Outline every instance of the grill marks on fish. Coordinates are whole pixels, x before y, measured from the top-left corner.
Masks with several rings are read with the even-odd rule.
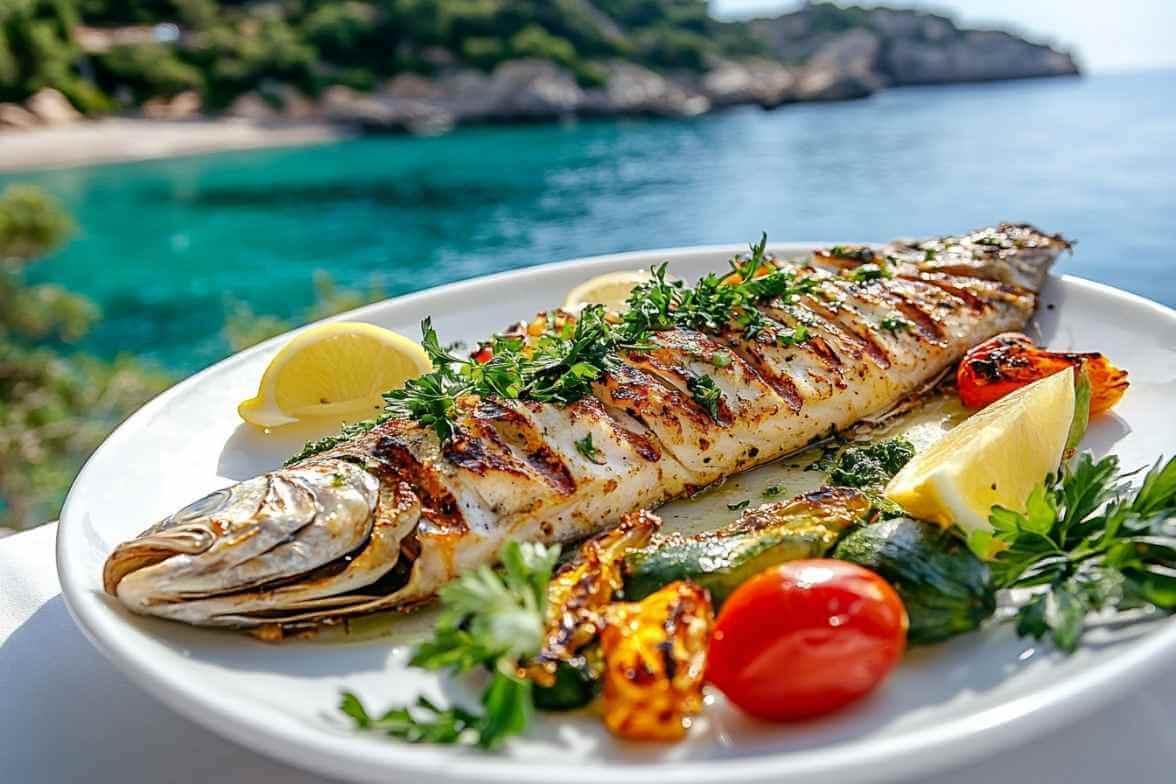
[[[105,587],[133,610],[209,626],[302,625],[380,609],[409,607],[427,599],[457,573],[492,561],[503,540],[575,541],[609,526],[630,511],[651,507],[796,449],[862,418],[881,413],[944,371],[968,348],[994,334],[1023,326],[1035,308],[1035,291],[1065,240],[1014,225],[947,240],[892,244],[877,251],[788,263],[799,278],[816,278],[816,289],[785,301],[761,302],[758,332],[734,321],[715,334],[677,328],[653,334],[649,350],[621,352],[592,385],[593,394],[565,407],[528,401],[465,398],[458,402],[453,438],[442,445],[431,428],[395,419],[304,463],[213,493],[117,548],[105,566]],[[862,282],[845,273],[864,263],[884,263],[890,277]],[[720,393],[712,408],[694,397],[699,383]],[[589,454],[576,446],[591,438]]]

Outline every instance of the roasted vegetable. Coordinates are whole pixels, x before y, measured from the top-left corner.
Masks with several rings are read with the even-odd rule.
[[[548,584],[545,637],[540,653],[527,665],[527,676],[541,688],[554,690],[537,696],[537,704],[552,709],[579,707],[592,699],[595,667],[579,652],[596,638],[602,625],[601,614],[621,586],[621,559],[629,550],[647,544],[660,525],[660,519],[644,510],[624,516],[617,526],[584,542],[573,559],[563,565]]]
[[[1127,372],[1114,367],[1101,353],[1051,352],[1036,346],[1031,339],[1021,333],[1005,333],[982,343],[967,352],[957,371],[957,383],[961,400],[969,408],[982,408],[1023,386],[1056,373],[1067,367],[1085,368],[1091,384],[1090,412],[1092,416],[1107,411],[1117,403],[1128,387]]]
[[[902,599],[909,617],[908,641],[915,644],[935,643],[974,629],[995,611],[995,588],[988,567],[970,551],[959,538],[939,526],[900,517],[865,526],[849,534],[834,550],[834,558],[852,562],[876,572],[892,584]]]
[[[554,673],[544,676],[544,685],[537,683],[533,684],[532,695],[535,707],[547,711],[562,711],[578,709],[589,704],[600,694],[600,674],[603,668],[598,655],[586,655],[576,656],[572,660],[558,662],[555,666]]]
[[[706,589],[688,582],[674,582],[639,602],[619,602],[609,606],[604,615],[605,625],[601,635],[601,648],[604,658],[603,716],[607,727],[621,737],[637,740],[673,741],[681,738],[689,727],[692,719],[703,707],[702,690],[708,643],[714,623],[713,611]]]
[[[691,537],[669,536],[647,547],[630,551],[624,558],[624,594],[627,599],[641,599],[674,580],[689,579],[708,589],[716,608],[741,583],[762,570],[786,561],[818,557],[827,553],[845,529],[865,516],[870,508],[870,502],[864,494],[850,488],[825,488],[787,501],[768,504],[744,512],[736,523],[723,529]]]

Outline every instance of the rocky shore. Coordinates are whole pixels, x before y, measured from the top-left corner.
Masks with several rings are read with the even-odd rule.
[[[179,150],[203,151],[209,145],[226,149],[262,145],[266,128],[285,129],[273,142],[283,145],[303,136],[312,141],[351,132],[438,134],[463,124],[553,121],[572,117],[645,116],[689,117],[723,107],[752,104],[771,109],[791,103],[861,99],[887,87],[1074,75],[1080,71],[1071,54],[1000,31],[960,29],[948,18],[929,13],[885,8],[841,8],[832,14],[825,5],[809,5],[786,15],[749,22],[772,55],[743,59],[711,58],[705,71],[658,72],[629,61],[615,60],[600,64],[601,75],[592,86],[580,83],[571,71],[544,59],[509,59],[486,72],[443,59],[432,76],[403,72],[367,93],[339,85],[328,87],[313,99],[286,84],[266,83],[236,98],[224,116],[235,121],[212,133],[215,124],[176,125],[204,118],[200,95],[191,91],[145,103],[140,109],[143,119],[164,122]],[[0,154],[0,168],[13,168],[15,132],[80,124],[84,120],[61,94],[46,88],[22,104],[0,104],[0,129],[9,129]],[[118,159],[118,144],[106,144],[97,160]],[[142,157],[143,145],[130,145],[123,158]]]
[[[660,73],[624,60],[606,63],[604,85],[584,88],[564,67],[542,60],[515,60],[502,63],[489,73],[450,65],[433,78],[410,74],[397,76],[372,93],[359,93],[343,87],[328,88],[315,105],[281,87],[266,95],[248,94],[237,101],[230,113],[258,119],[319,117],[373,131],[434,134],[465,123],[550,121],[569,117],[635,115],[686,117],[729,106],[751,104],[772,108],[792,103],[863,98],[888,87],[1077,75],[1080,70],[1071,54],[1000,31],[961,29],[949,18],[925,12],[884,8],[843,9],[832,19],[821,6],[807,6],[795,12],[750,23],[775,57],[712,60],[704,73]]]

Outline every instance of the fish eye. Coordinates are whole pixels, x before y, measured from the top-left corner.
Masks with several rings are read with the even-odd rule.
[[[231,494],[229,489],[225,488],[213,492],[193,502],[170,516],[168,522],[175,524],[182,524],[211,514],[222,508]]]

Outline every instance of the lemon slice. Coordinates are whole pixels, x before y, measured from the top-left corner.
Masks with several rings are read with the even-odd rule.
[[[311,327],[290,340],[271,361],[262,376],[257,395],[238,405],[238,414],[249,424],[269,428],[314,418],[336,418],[344,421],[364,418],[383,408],[382,393],[430,370],[432,365],[425,352],[417,343],[398,333],[369,324],[342,322]]]
[[[1066,369],[1014,392],[970,417],[905,465],[886,487],[884,495],[915,517],[947,525],[955,523],[965,531],[992,530],[987,518],[993,504],[1022,511],[1033,488],[1059,467],[1075,414],[1075,386],[1073,370]]]
[[[596,276],[572,289],[568,294],[563,305],[565,310],[575,311],[589,304],[601,304],[611,310],[618,311],[623,310],[627,300],[634,287],[650,280],[651,276],[647,271],[622,271]]]

